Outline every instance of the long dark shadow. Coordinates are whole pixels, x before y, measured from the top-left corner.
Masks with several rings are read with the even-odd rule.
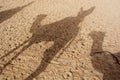
[[[119,80],[120,78],[120,65],[118,57],[116,56],[117,54],[116,55],[108,51],[104,51],[102,47],[104,41],[105,33],[106,32],[100,32],[94,31],[89,34],[93,40],[93,44],[91,49],[91,53],[90,56],[91,54],[91,59],[93,67],[98,71],[98,72],[103,73],[103,80]]]
[[[54,45],[53,45],[48,49],[44,52],[43,58],[40,64],[34,72],[28,76],[25,80],[31,80],[36,77],[42,72],[43,72],[54,57],[56,54],[70,42],[70,40],[74,39],[77,35],[79,31],[79,26],[78,28],[79,23],[83,21],[85,17],[92,13],[95,7],[93,7],[89,9],[84,11],[81,8],[81,12],[78,13],[77,16],[73,17],[68,17],[56,22],[52,23],[53,24],[49,24],[42,26],[36,26],[37,24],[39,25],[39,15],[37,18],[35,22],[31,28],[31,32],[33,33],[32,39],[33,38],[31,42],[30,41],[30,45],[32,42],[32,44],[34,43],[38,43],[42,41],[54,41]]]
[[[0,67],[0,76],[3,71],[7,66],[8,65],[13,61],[11,60],[13,60],[22,52],[27,48],[25,46],[22,50],[9,60],[7,63],[3,64],[3,67]],[[10,51],[1,57],[0,58],[1,61],[3,59],[4,61],[4,58],[8,56],[16,50],[21,47],[25,45],[29,40],[25,41],[21,44]]]
[[[34,2],[32,2],[28,3],[28,4],[21,7],[19,7],[12,9],[0,12],[0,23],[1,23],[10,18],[18,12],[22,10],[24,8],[28,6]]]
[[[26,44],[29,40],[25,41],[23,43],[11,50],[7,53],[0,57],[0,60],[3,59],[3,58],[8,56],[16,50],[22,46],[24,46],[24,44]]]
[[[76,15],[78,16],[72,17],[68,17],[56,22],[49,24],[45,25],[41,25],[41,21],[48,15],[41,14],[43,15],[38,15],[31,28],[30,31],[32,33],[32,37],[29,40],[24,42],[24,43],[17,47],[12,50],[5,55],[0,58],[3,58],[9,55],[14,51],[20,47],[23,46],[23,48],[13,57],[5,64],[4,65],[2,69],[2,72],[6,67],[8,65],[15,59],[25,50],[29,47],[34,44],[40,43],[42,41],[47,41],[45,42],[52,41],[54,42],[54,45],[53,45],[48,49],[44,52],[43,58],[40,64],[36,70],[25,79],[26,80],[31,80],[37,76],[46,69],[46,68],[50,62],[59,51],[67,45],[67,43],[68,43],[76,37],[79,31],[79,26],[78,28],[79,23],[83,21],[85,17],[92,13],[95,7],[91,7],[90,9],[83,11],[81,7],[81,11]],[[28,43],[27,45],[23,45],[27,43]]]

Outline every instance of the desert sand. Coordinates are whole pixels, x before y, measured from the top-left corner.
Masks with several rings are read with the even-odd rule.
[[[120,80],[120,40],[120,0],[0,0],[0,80]]]

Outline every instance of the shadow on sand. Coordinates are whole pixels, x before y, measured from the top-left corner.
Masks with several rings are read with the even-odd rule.
[[[51,47],[46,50],[43,55],[43,58],[36,70],[25,79],[26,80],[31,80],[36,77],[42,72],[44,71],[50,62],[58,52],[74,39],[77,35],[79,31],[79,26],[78,28],[79,23],[83,21],[85,17],[92,13],[95,7],[91,7],[90,9],[84,11],[81,7],[81,11],[76,15],[78,16],[72,17],[68,17],[56,22],[49,24],[45,25],[41,25],[41,22],[47,15],[42,14],[37,16],[36,19],[33,24],[30,30],[31,34],[32,32],[32,37],[27,41],[26,41],[22,44],[9,52],[5,55],[0,58],[1,59],[7,56],[20,47],[23,46],[23,47],[20,52],[19,52],[7,63],[6,63],[2,69],[3,70],[7,65],[11,63],[11,61],[18,57],[21,53],[29,47],[34,44],[40,43],[42,41],[47,41],[45,42],[51,41],[55,42],[54,43]],[[24,44],[26,44],[27,42],[27,45],[24,46]]]
[[[24,8],[33,3],[34,2],[32,2],[28,3],[28,4],[21,7],[19,7],[12,9],[0,12],[0,23],[1,23],[10,18],[18,12],[22,10]],[[0,6],[0,8],[1,8],[1,7]]]
[[[95,69],[96,70],[101,73],[103,74],[103,80],[119,80],[120,78],[120,65],[119,61],[120,57],[120,53],[116,53],[114,54],[110,52],[106,51],[105,50],[104,52],[102,47],[105,35],[105,33],[103,32],[98,32],[94,31],[89,34],[93,40],[93,44],[91,50],[91,54],[90,54],[91,56],[92,64]]]

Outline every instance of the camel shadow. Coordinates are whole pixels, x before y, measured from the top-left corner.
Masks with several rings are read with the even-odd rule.
[[[18,12],[22,10],[24,8],[28,6],[34,2],[32,2],[28,3],[28,4],[21,7],[19,7],[12,9],[0,12],[0,23],[1,23],[10,18]],[[0,8],[1,8],[1,7],[0,6]]]
[[[76,15],[78,16],[72,17],[68,17],[58,21],[51,23],[52,24],[41,25],[41,22],[47,15],[42,14],[37,16],[36,19],[31,27],[30,32],[32,33],[32,37],[28,40],[26,41],[22,44],[12,50],[5,55],[0,58],[1,59],[7,56],[13,52],[20,47],[23,46],[23,48],[19,51],[21,52],[19,52],[6,63],[2,69],[2,70],[5,69],[6,66],[12,62],[12,60],[16,59],[21,53],[34,44],[40,43],[40,42],[44,41],[48,42],[49,41],[53,41],[54,43],[51,47],[46,50],[43,55],[43,58],[40,64],[35,71],[28,76],[25,80],[31,80],[36,77],[47,68],[47,67],[51,61],[59,51],[63,48],[65,48],[65,46],[69,43],[74,40],[74,39],[77,35],[79,31],[79,23],[83,21],[85,17],[92,13],[95,7],[91,7],[91,8],[87,10],[83,10],[81,7],[81,11]],[[27,42],[27,45],[24,46],[24,44],[26,44]]]
[[[36,70],[25,79],[26,80],[31,80],[37,76],[46,69],[46,68],[50,62],[59,51],[67,45],[67,43],[68,43],[77,36],[77,35],[79,31],[79,26],[78,28],[79,23],[83,21],[85,17],[91,13],[93,12],[91,11],[93,11],[95,7],[93,7],[89,9],[84,11],[81,10],[81,12],[79,12],[77,16],[73,17],[69,17],[65,18],[64,19],[51,24],[42,26],[43,27],[37,26],[35,25],[40,23],[35,23],[41,21],[40,19],[42,19],[38,16],[34,24],[31,28],[31,32],[33,33],[32,40],[31,38],[30,44],[37,43],[43,41],[53,41],[54,43],[54,45],[52,46],[44,52],[43,58],[40,64]]]
[[[90,53],[91,57],[92,64],[94,68],[94,69],[103,74],[103,80],[119,80],[120,78],[120,65],[119,61],[120,57],[119,58],[120,54],[118,53],[114,54],[110,52],[106,51],[104,51],[102,47],[104,39],[105,33],[103,32],[98,32],[94,31],[89,34],[93,40],[93,44],[91,50],[91,55]]]

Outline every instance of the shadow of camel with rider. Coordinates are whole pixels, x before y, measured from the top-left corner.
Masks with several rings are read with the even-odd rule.
[[[98,31],[94,31],[89,34],[91,37],[93,41],[92,47],[91,50],[91,55],[90,53],[91,57],[92,64],[94,68],[94,69],[103,74],[103,80],[120,80],[120,61],[119,63],[120,59],[120,52],[116,53],[114,53],[114,54],[108,51],[104,51],[102,47],[104,41],[105,33],[106,32],[99,32],[101,31],[96,32]]]
[[[42,14],[37,16],[35,21],[34,21],[32,26],[31,27],[30,32],[32,33],[32,37],[28,40],[24,42],[24,43],[17,47],[12,50],[5,55],[0,58],[3,58],[7,56],[17,49],[21,46],[23,46],[23,47],[15,56],[4,65],[4,69],[10,62],[11,64],[11,61],[17,58],[21,53],[32,45],[35,44],[39,43],[43,41],[49,42],[47,41],[53,41],[54,43],[53,45],[44,52],[42,62],[41,60],[40,64],[35,71],[28,76],[25,80],[31,80],[36,77],[47,68],[48,65],[58,52],[63,48],[69,43],[73,41],[77,35],[79,31],[79,23],[83,21],[85,17],[92,13],[95,7],[91,7],[91,8],[87,10],[83,10],[81,7],[81,11],[76,15],[78,16],[72,17],[68,17],[58,21],[51,23],[52,24],[41,25],[41,22],[47,15]],[[23,45],[27,43],[28,44],[24,46]]]

